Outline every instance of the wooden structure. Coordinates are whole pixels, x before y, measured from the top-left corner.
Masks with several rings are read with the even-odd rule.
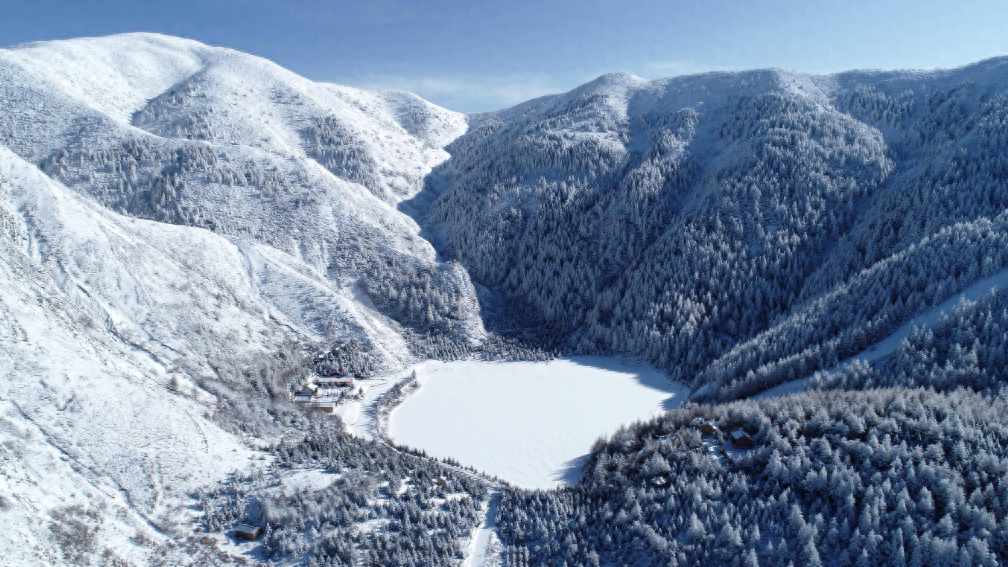
[[[329,413],[335,412],[336,401],[330,396],[319,395],[319,386],[311,383],[302,387],[294,396],[294,401],[303,407],[316,408]]]
[[[737,448],[748,449],[754,446],[753,442],[750,436],[738,428],[731,433],[731,438],[733,445]]]
[[[316,382],[319,386],[332,388],[335,387],[354,387],[354,378],[349,376],[335,376],[333,377],[317,377]]]
[[[328,413],[334,413],[336,404],[335,400],[327,399],[313,399],[309,401],[301,403],[304,407],[319,409]]]
[[[310,383],[303,386],[294,396],[294,401],[301,403],[308,402],[314,399],[318,391],[318,386],[314,384]]]
[[[243,524],[238,524],[235,529],[236,537],[249,540],[254,540],[258,538],[262,531],[260,527]]]
[[[716,421],[711,420],[703,423],[700,427],[701,432],[706,435],[715,435],[718,431],[718,427]]]

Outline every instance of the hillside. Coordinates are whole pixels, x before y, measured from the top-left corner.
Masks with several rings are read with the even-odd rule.
[[[630,75],[607,75],[565,94],[537,99],[511,109],[470,117],[470,130],[447,147],[453,158],[438,168],[418,202],[429,204],[426,220],[450,256],[458,257],[475,281],[498,292],[499,312],[570,350],[591,353],[625,353],[649,361],[697,389],[696,399],[735,399],[830,366],[888,334],[903,321],[1006,266],[1005,210],[1008,203],[1008,59],[994,59],[956,70],[929,72],[856,72],[824,76],[777,70],[706,74],[649,82]]]
[[[439,262],[414,221],[396,210],[395,204],[418,191],[429,168],[449,157],[441,147],[466,128],[463,118],[406,93],[365,91],[312,83],[259,58],[169,37],[139,34],[28,45],[0,51],[0,278],[0,401],[3,405],[2,514],[13,536],[0,542],[0,556],[20,565],[91,561],[92,556],[144,565],[159,557],[174,564],[196,560],[235,562],[211,541],[186,534],[194,493],[271,456],[255,450],[307,426],[303,413],[285,400],[304,374],[303,358],[340,341],[355,340],[375,373],[397,369],[414,359],[408,333],[444,332],[461,341],[480,341],[483,335],[472,285],[460,267]]]
[[[483,331],[467,276],[451,264],[438,263],[433,248],[420,237],[417,224],[394,208],[396,203],[418,191],[429,168],[449,157],[441,146],[466,129],[463,118],[403,92],[376,93],[310,82],[260,58],[169,37],[140,34],[22,46],[0,52],[0,98],[5,110],[0,116],[0,143],[69,188],[121,214],[178,225],[205,228],[222,235],[269,246],[307,266],[312,275],[352,301],[366,293],[390,315],[412,329],[454,331],[466,339],[479,340]],[[411,356],[403,344],[383,344],[392,333],[357,332],[357,337],[388,367],[399,366]],[[328,317],[300,316],[316,340],[330,340],[348,333]],[[393,295],[389,284],[394,281],[402,294]]]

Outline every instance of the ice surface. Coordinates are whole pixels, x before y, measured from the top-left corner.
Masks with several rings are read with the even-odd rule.
[[[430,362],[417,368],[422,387],[391,414],[390,433],[396,442],[423,449],[435,456],[456,458],[463,466],[470,466],[525,488],[548,488],[570,483],[578,478],[582,459],[599,436],[613,434],[620,426],[676,408],[685,397],[685,389],[667,382],[661,372],[645,366],[624,363],[612,358],[583,356],[544,362],[486,362],[482,361]]]

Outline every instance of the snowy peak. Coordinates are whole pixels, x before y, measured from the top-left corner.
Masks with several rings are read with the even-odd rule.
[[[463,116],[428,103],[411,94],[391,91],[374,92],[309,81],[265,59],[222,48],[214,48],[193,41],[152,34],[127,34],[114,36],[38,43],[0,50],[0,71],[9,92],[2,97],[11,115],[32,116],[45,107],[45,114],[72,115],[78,124],[95,124],[104,121],[135,126],[161,138],[195,140],[261,150],[283,157],[310,158],[337,177],[360,184],[390,204],[419,192],[422,176],[448,156],[440,149],[467,129]],[[33,134],[43,143],[23,149],[24,136],[14,136],[18,125],[10,125],[9,145],[29,156],[35,151],[43,155],[74,140],[74,133],[65,130],[66,121],[36,121]]]
[[[0,60],[17,65],[47,88],[64,94],[77,100],[91,108],[127,124],[134,113],[148,100],[201,69],[211,48],[194,41],[155,34],[138,34],[34,43],[0,50]]]

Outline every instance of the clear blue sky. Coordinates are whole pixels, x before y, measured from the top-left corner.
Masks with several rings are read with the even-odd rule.
[[[420,0],[375,0],[368,2],[293,0],[270,2],[259,0],[175,0],[170,2],[97,0],[0,0],[0,45],[132,31],[151,31],[186,37],[263,56],[311,79],[371,88],[407,89],[445,107],[465,112],[498,109],[539,95],[568,90],[605,72],[627,71],[650,79],[709,70],[783,67],[812,72],[829,72],[857,68],[926,68],[954,66],[1008,53],[1008,3],[1003,0],[978,1],[763,1],[721,0],[682,2],[646,2],[583,0],[440,1]]]

